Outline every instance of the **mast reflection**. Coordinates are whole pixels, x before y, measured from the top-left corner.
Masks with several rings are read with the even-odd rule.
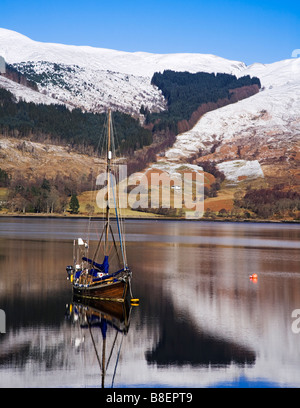
[[[111,388],[113,388],[123,341],[124,337],[128,332],[130,324],[130,318],[132,307],[129,301],[121,302],[115,302],[98,299],[89,299],[78,297],[74,295],[71,303],[68,307],[67,315],[71,322],[79,326],[82,331],[88,331],[92,343],[92,347],[96,356],[101,375],[101,387],[105,388],[105,380],[109,369],[113,364],[112,360],[115,359],[112,374]],[[101,332],[102,346],[99,343],[99,337],[96,332]],[[117,340],[121,335],[121,341]]]

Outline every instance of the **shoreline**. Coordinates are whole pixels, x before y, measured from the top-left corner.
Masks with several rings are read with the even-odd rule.
[[[162,216],[158,217],[143,217],[145,216],[137,217],[132,217],[128,216],[123,218],[126,220],[157,221],[177,221],[200,222],[221,222],[244,223],[255,223],[260,224],[264,223],[275,224],[300,224],[300,220],[266,220],[244,219],[231,219],[233,218],[216,219],[204,218],[194,219],[174,217],[166,217]],[[2,217],[3,218],[26,218],[49,219],[66,219],[70,220],[75,219],[87,219],[92,218],[95,220],[103,220],[106,218],[103,216],[95,216],[91,217],[87,215],[83,215],[47,214],[41,214],[43,213],[35,214],[36,213],[28,214],[5,214],[1,213],[0,216],[0,221]],[[110,218],[115,219],[113,216]]]

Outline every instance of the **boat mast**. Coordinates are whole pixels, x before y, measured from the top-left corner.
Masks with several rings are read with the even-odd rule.
[[[108,238],[109,230],[110,214],[109,209],[110,211],[109,202],[110,181],[111,161],[112,156],[111,147],[111,111],[109,108],[108,113],[108,130],[107,151],[107,198],[106,219],[106,225],[105,246],[105,251],[104,255],[108,257]]]

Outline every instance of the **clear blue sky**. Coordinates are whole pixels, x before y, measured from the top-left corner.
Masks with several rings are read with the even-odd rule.
[[[216,1],[188,0],[109,0],[105,1],[101,0],[48,0],[0,0],[0,27],[17,31],[37,41],[92,46],[127,51],[143,51],[157,53],[192,52],[213,54],[230,59],[244,61],[247,65],[256,62],[268,63],[291,57],[292,50],[300,48],[300,1],[280,0],[252,0],[244,1],[232,0]]]

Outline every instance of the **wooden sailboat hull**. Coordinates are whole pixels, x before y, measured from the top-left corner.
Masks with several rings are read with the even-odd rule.
[[[85,313],[96,316],[105,318],[112,323],[113,326],[118,328],[121,331],[127,332],[129,325],[129,317],[131,308],[129,300],[127,299],[123,302],[115,302],[98,299],[91,299],[80,296],[73,295],[73,303],[76,305],[80,305],[84,307]]]
[[[75,295],[93,299],[97,299],[108,300],[114,301],[123,302],[126,297],[128,288],[128,278],[116,282],[112,281],[106,282],[105,281],[100,283],[86,286],[87,287],[73,285],[73,292]]]

